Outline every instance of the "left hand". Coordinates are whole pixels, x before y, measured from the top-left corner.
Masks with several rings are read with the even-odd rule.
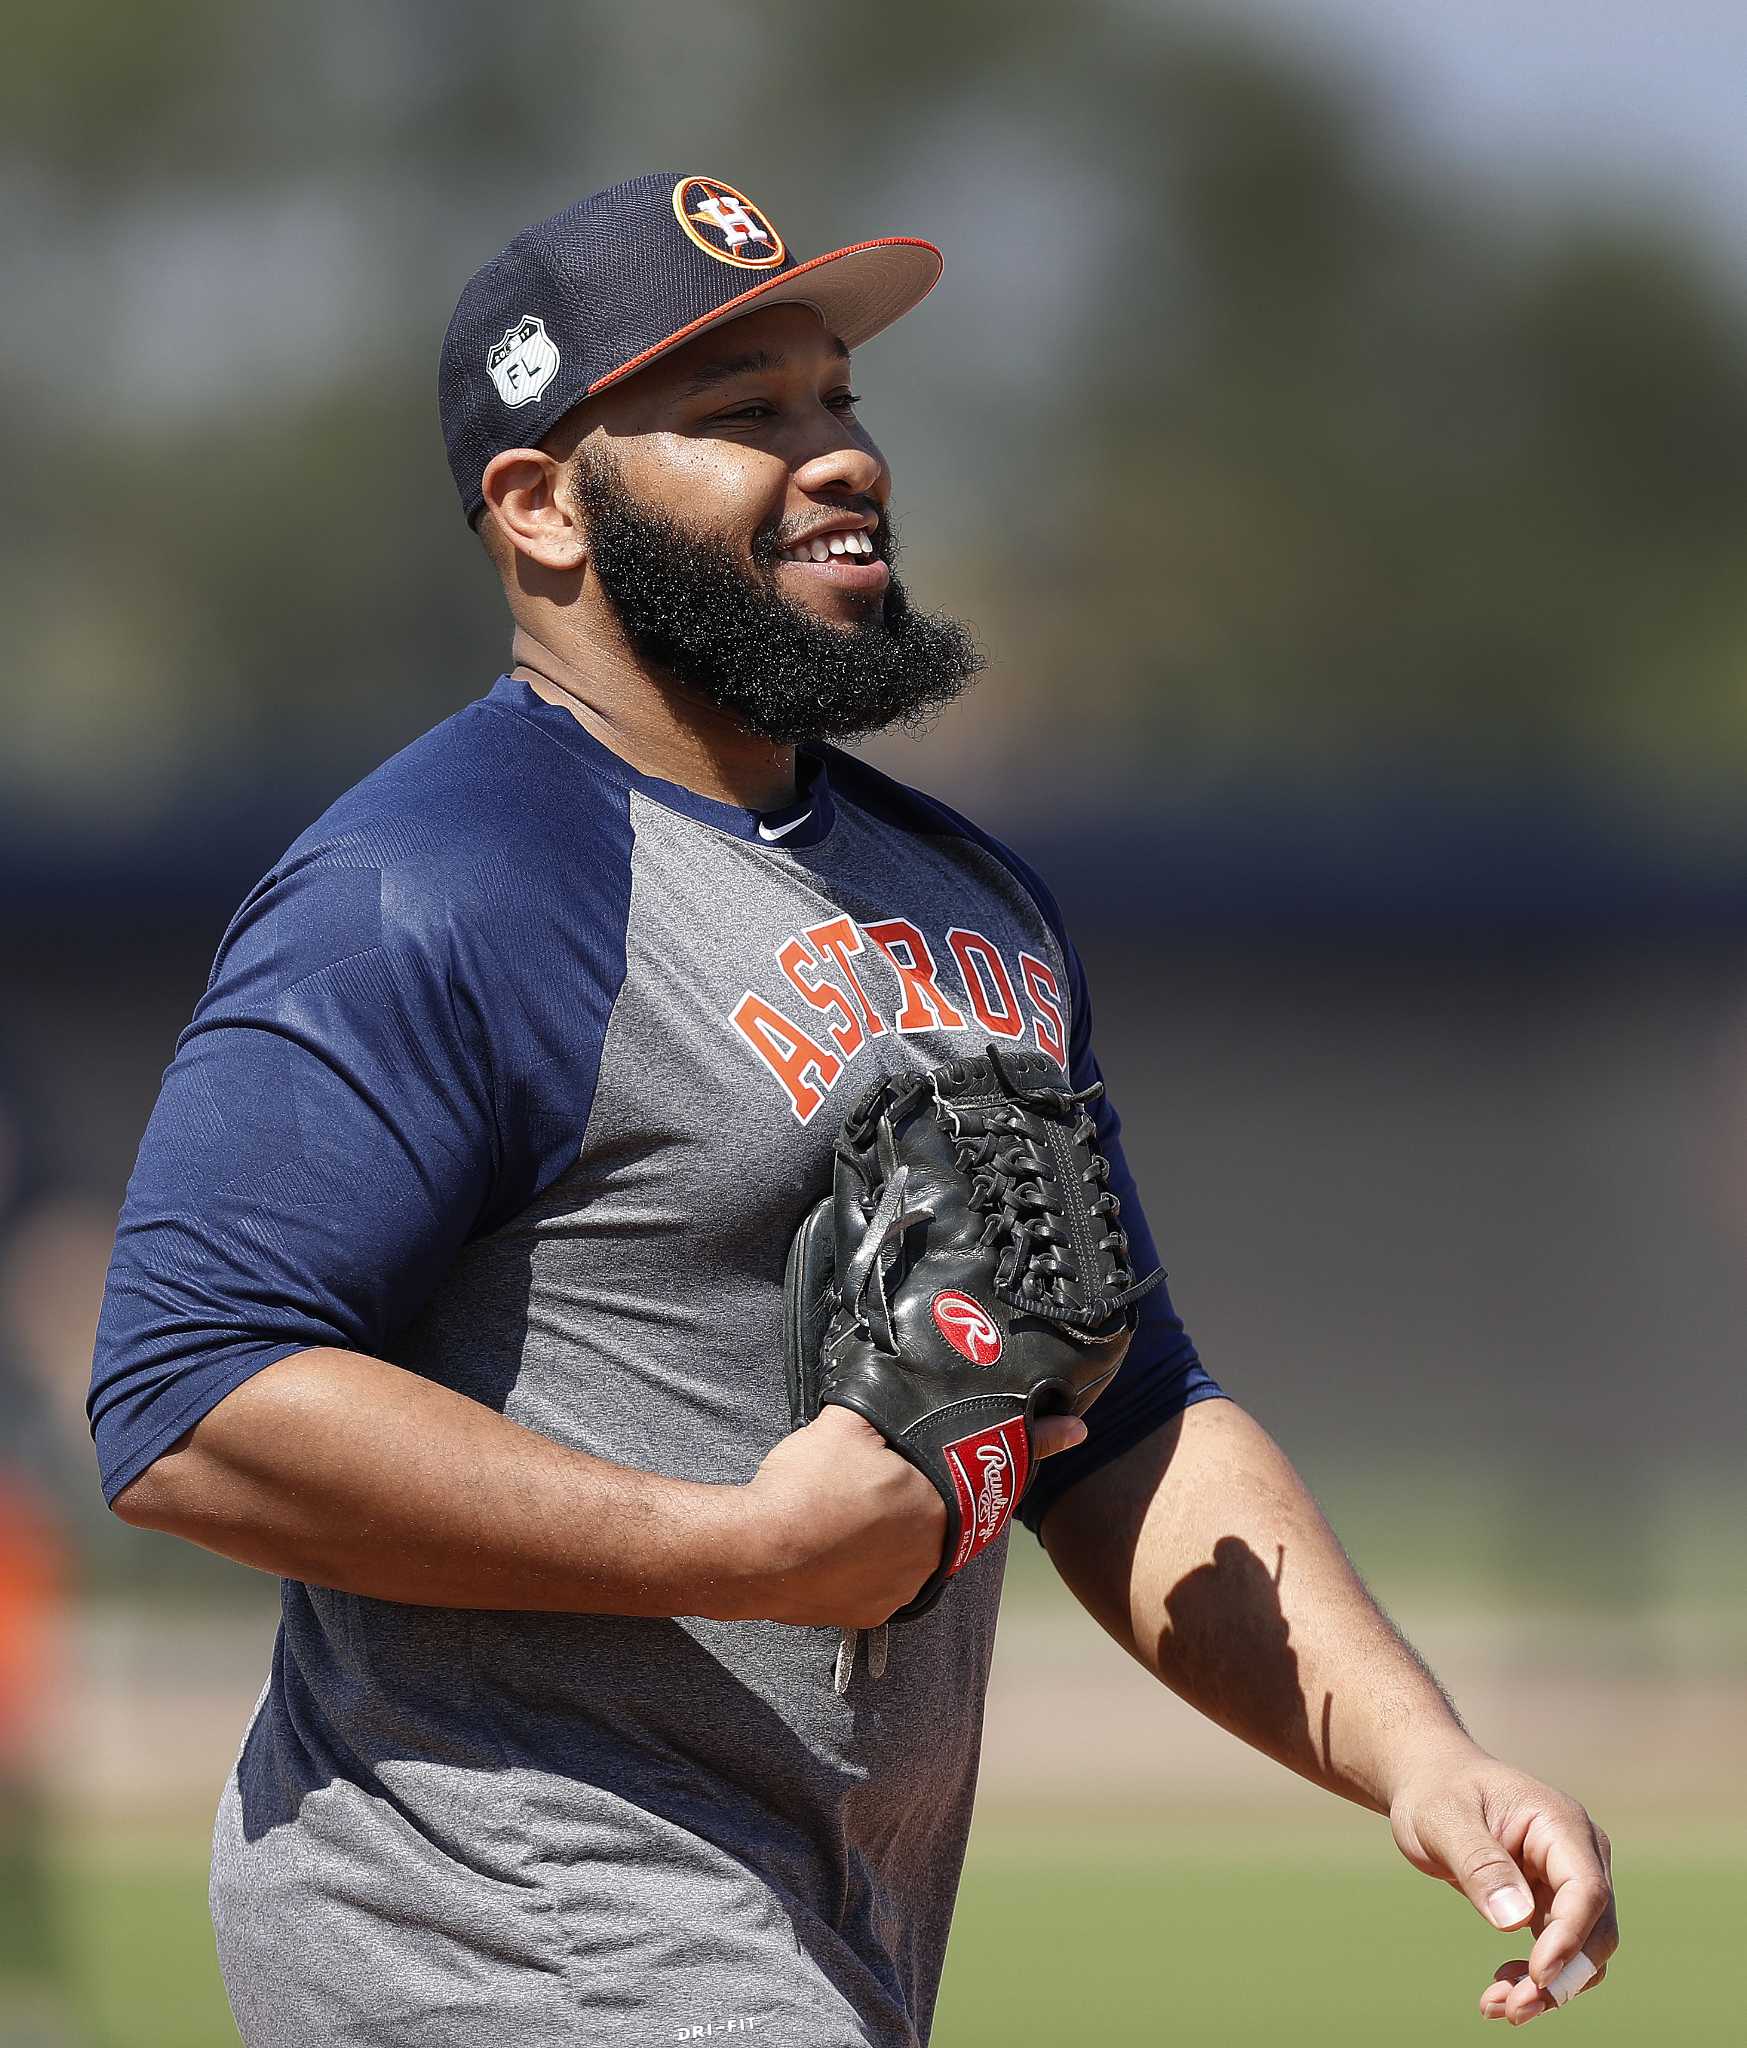
[[[1608,1839],[1577,1801],[1475,1749],[1420,1766],[1405,1779],[1391,1802],[1390,1819],[1397,1845],[1415,1867],[1454,1886],[1498,1930],[1526,1927],[1537,1936],[1528,1957],[1503,1963],[1479,2000],[1481,2015],[1519,2025],[1565,2002],[1548,1991],[1581,1951],[1596,1968],[1583,1990],[1600,1983],[1619,1943]]]

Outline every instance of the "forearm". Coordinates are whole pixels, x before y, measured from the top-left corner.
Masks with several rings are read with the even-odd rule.
[[[1320,1785],[1377,1811],[1387,1811],[1396,1784],[1435,1750],[1471,1751],[1473,1747],[1435,1679],[1367,1593],[1304,1483],[1262,1427],[1232,1402],[1209,1400],[1064,1496],[1044,1525],[1044,1543],[1069,1585],[1116,1640],[1181,1697],[1240,1738]]]
[[[451,1607],[738,1617],[752,1604],[742,1487],[703,1485],[636,1472],[567,1449],[448,1389],[373,1357],[314,1348],[276,1363],[238,1387],[116,1500],[123,1519],[172,1533],[277,1575],[389,1600]]]

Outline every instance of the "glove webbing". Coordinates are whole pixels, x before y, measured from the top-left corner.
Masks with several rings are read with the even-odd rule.
[[[1112,1318],[1162,1282],[1162,1268],[1138,1281],[1129,1260],[1128,1237],[1116,1222],[1119,1200],[1108,1188],[1108,1163],[1095,1149],[1077,1178],[1098,1191],[1081,1205],[1064,1200],[1064,1180],[1074,1169],[1075,1150],[1095,1135],[1095,1125],[1084,1109],[1104,1092],[1102,1081],[1076,1091],[1017,1084],[992,1046],[986,1057],[1008,1099],[1002,1103],[962,1107],[941,1092],[937,1076],[930,1076],[936,1101],[949,1125],[959,1166],[970,1178],[968,1202],[990,1214],[979,1243],[986,1250],[1006,1239],[993,1276],[996,1293],[1010,1306],[1052,1319],[1071,1336],[1100,1332]],[[1077,1210],[1110,1220],[1110,1229],[1094,1237],[1089,1219],[1076,1232]],[[1063,1131],[1059,1119],[1071,1107],[1081,1112],[1071,1132]],[[1109,1276],[1101,1274],[1102,1255],[1109,1255]],[[1043,1112],[1045,1120],[1026,1115],[1028,1109]]]

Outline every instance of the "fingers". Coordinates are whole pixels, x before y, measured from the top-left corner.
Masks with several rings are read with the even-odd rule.
[[[1483,2019],[1494,2020],[1506,2018],[1508,2000],[1513,1989],[1527,1978],[1527,1961],[1517,1960],[1502,1965],[1481,1995],[1478,2008]]]
[[[1087,1438],[1087,1424],[1079,1417],[1068,1413],[1036,1417],[1032,1427],[1034,1454],[1039,1460],[1075,1447]],[[841,1437],[845,1443],[859,1441],[884,1445],[885,1440],[877,1429],[856,1412],[835,1403],[823,1407],[818,1416],[805,1426],[808,1430]]]
[[[1076,1415],[1057,1414],[1037,1417],[1032,1426],[1034,1455],[1041,1459],[1075,1447],[1087,1438],[1087,1424]],[[837,1404],[827,1404],[805,1428],[809,1430],[839,1437],[846,1443],[858,1442],[885,1446],[885,1440],[879,1431],[856,1412]]]
[[[835,1436],[846,1442],[872,1442],[883,1446],[885,1441],[880,1432],[856,1411],[835,1404],[827,1404],[804,1428],[828,1439]]]
[[[1567,1970],[1572,1981],[1569,1988],[1558,1982],[1542,1990],[1529,1975],[1527,1961],[1517,1960],[1503,1965],[1480,1997],[1479,2010],[1483,2020],[1503,2020],[1518,2026],[1551,2010],[1603,1982],[1608,1971],[1605,1964],[1594,1965],[1589,1975],[1582,1974],[1589,1965],[1587,1955]]]
[[[1563,1801],[1537,1812],[1524,1837],[1521,1859],[1537,1882],[1546,1910],[1537,1916],[1542,1928],[1528,1959],[1504,1965],[1480,1999],[1481,2016],[1519,2025],[1561,2006],[1603,1981],[1620,1939],[1611,1875],[1611,1849],[1606,1837],[1579,1806]]]
[[[1607,1842],[1584,1811],[1573,1803],[1570,1810],[1543,1810],[1531,1824],[1523,1845],[1523,1861],[1542,1878],[1553,1894],[1545,1921],[1528,1959],[1529,1973],[1539,1986],[1550,1987],[1582,1951],[1592,1965],[1604,1965],[1618,1948],[1619,1936]]]
[[[1600,1967],[1581,1949],[1544,1988],[1545,1994],[1555,2006],[1562,2005],[1584,1989],[1597,1977]]]
[[[1033,1442],[1035,1455],[1040,1460],[1074,1447],[1085,1440],[1088,1433],[1087,1426],[1080,1417],[1072,1415],[1051,1415],[1037,1418],[1033,1425]]]

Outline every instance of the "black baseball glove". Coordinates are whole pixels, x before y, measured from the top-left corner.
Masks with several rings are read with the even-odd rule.
[[[792,1423],[798,1428],[830,1403],[858,1412],[935,1484],[947,1509],[947,1533],[940,1567],[894,1620],[912,1619],[935,1604],[949,1579],[997,1537],[1026,1488],[1034,1462],[1031,1422],[1040,1414],[1083,1412],[1119,1369],[1135,1325],[1134,1305],[1163,1275],[1136,1279],[1088,1109],[1101,1087],[1071,1091],[1058,1065],[1039,1052],[990,1050],[980,1056],[881,1082],[848,1117],[835,1148],[834,1190],[807,1215],[792,1243],[787,1266],[787,1363]]]

